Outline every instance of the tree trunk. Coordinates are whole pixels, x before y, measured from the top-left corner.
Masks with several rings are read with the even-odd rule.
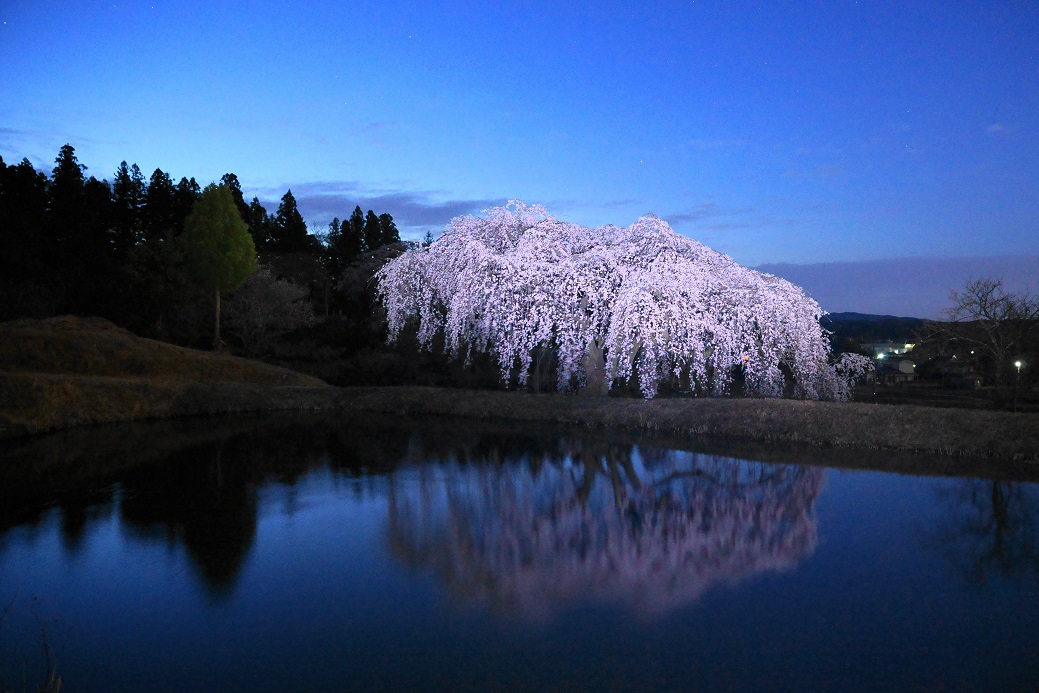
[[[593,338],[589,343],[582,361],[586,376],[586,386],[580,390],[579,394],[596,397],[605,397],[608,392],[608,385],[602,346]]]
[[[215,290],[215,311],[214,334],[213,351],[219,351],[220,347],[220,290]]]

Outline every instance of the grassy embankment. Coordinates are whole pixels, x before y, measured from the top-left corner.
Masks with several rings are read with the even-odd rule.
[[[63,317],[40,321],[22,320],[0,323],[0,439],[55,430],[78,425],[188,415],[288,409],[328,408],[334,401],[335,390],[319,380],[291,371],[240,358],[178,347],[138,337],[103,320]]]
[[[939,453],[993,459],[1039,462],[1039,415],[911,406],[753,399],[596,399],[572,396],[412,387],[333,388],[316,379],[244,359],[181,348],[138,338],[104,321],[60,318],[44,321],[17,321],[0,325],[0,439],[83,424],[190,415],[277,410],[332,409],[344,412],[380,412],[397,415],[441,415],[481,419],[561,423],[581,426],[635,429],[687,439],[721,439]]]

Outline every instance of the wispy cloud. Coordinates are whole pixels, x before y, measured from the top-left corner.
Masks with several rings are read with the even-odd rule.
[[[1008,288],[1015,290],[1030,287],[1033,291],[1039,288],[1039,255],[991,256],[944,258],[915,257],[865,261],[806,264],[777,263],[761,265],[755,269],[782,277],[800,286],[826,310],[832,312],[854,312],[927,318],[939,318],[948,306],[950,290],[961,288],[970,278],[983,277],[1003,278]]]
[[[721,218],[740,216],[747,214],[752,210],[748,208],[727,208],[717,203],[711,202],[705,202],[693,206],[683,211],[666,215],[666,220],[673,224],[695,224],[699,226],[711,226],[702,222],[705,222]]]
[[[247,195],[255,195],[270,209],[274,209],[286,189],[291,189],[301,213],[313,228],[325,227],[334,217],[347,218],[357,205],[366,212],[369,208],[378,214],[387,213],[392,215],[397,226],[405,234],[419,236],[426,230],[441,228],[458,216],[477,213],[492,207],[505,204],[507,199],[445,199],[433,191],[391,190],[373,190],[356,181],[326,181],[291,185],[279,188],[266,188],[247,191]]]
[[[986,128],[986,132],[990,134],[1005,134],[1009,132],[1009,128],[1001,123],[992,123]]]
[[[39,127],[20,128],[0,127],[0,155],[4,156],[8,163],[17,163],[26,157],[36,169],[49,173],[61,146],[69,142],[76,148],[82,161],[81,148],[96,144],[96,140],[71,133],[55,127],[43,125]]]

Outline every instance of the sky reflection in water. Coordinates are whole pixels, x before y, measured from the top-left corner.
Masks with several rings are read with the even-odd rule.
[[[623,438],[488,427],[457,429],[443,421],[403,428],[391,421],[331,422],[275,419],[238,422],[222,434],[166,429],[113,429],[107,450],[97,439],[52,438],[49,444],[5,448],[0,511],[0,608],[11,605],[0,629],[0,689],[40,671],[40,624],[45,626],[68,690],[467,688],[789,689],[1022,688],[1039,680],[1039,490],[1031,482],[917,477],[773,464],[664,448]],[[146,455],[135,447],[138,435],[151,441]]]

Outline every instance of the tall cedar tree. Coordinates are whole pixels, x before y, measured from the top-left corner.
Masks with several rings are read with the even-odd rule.
[[[44,238],[40,231],[40,220],[45,218],[48,204],[48,181],[44,172],[37,172],[26,158],[17,165],[6,166],[0,158],[0,321],[22,317],[40,317],[50,314],[58,297],[41,281],[46,260]]]
[[[365,218],[360,206],[356,206],[350,217],[348,224],[349,229],[343,227],[343,233],[348,234],[354,238],[358,248],[358,254],[366,249],[364,238],[364,232]]]
[[[362,235],[355,232],[350,221],[340,223],[338,219],[334,219],[326,240],[327,247],[326,252],[330,273],[333,279],[338,279],[344,269],[358,258],[362,251],[363,241]]]
[[[258,251],[270,250],[274,243],[274,226],[273,221],[266,209],[255,196],[249,206],[249,216],[248,221],[254,244]]]
[[[230,189],[237,209],[242,220],[246,222],[249,227],[250,234],[254,236],[251,226],[251,219],[250,206],[245,202],[244,197],[239,180],[235,174],[230,172],[223,175],[221,179],[221,183]]]
[[[274,219],[275,250],[282,253],[303,252],[314,249],[308,233],[306,223],[298,210],[296,200],[289,189],[282,198]]]
[[[381,239],[381,245],[386,245],[400,242],[399,232],[394,223],[391,214],[385,213],[378,216],[382,234]]]
[[[66,144],[59,151],[49,188],[50,204],[45,221],[47,267],[43,278],[63,299],[60,310],[80,314],[104,314],[116,287],[112,281],[112,247],[110,225],[111,192],[107,183],[91,178],[88,182],[84,177],[85,166],[78,163],[73,146]]]
[[[143,175],[136,163],[130,168],[124,160],[117,169],[112,184],[112,238],[113,250],[118,257],[125,257],[133,247],[144,240],[144,209],[147,190]]]
[[[369,253],[382,245],[383,232],[379,219],[372,210],[369,210],[365,218],[364,229],[363,229],[365,245]]]
[[[324,238],[324,256],[329,273],[332,277],[336,277],[343,269],[342,259],[337,249],[342,245],[343,238],[342,229],[342,225],[338,217],[334,217],[329,226],[328,231]]]
[[[177,213],[176,188],[169,175],[157,168],[151,175],[145,196],[144,215],[144,242],[157,242],[174,237],[179,233],[183,220]]]
[[[82,241],[81,224],[84,199],[84,171],[86,167],[78,163],[73,146],[67,144],[62,146],[56,159],[49,188],[50,196],[50,203],[45,227],[47,248],[50,258],[49,267],[58,277],[71,278],[76,260],[82,252],[80,245]]]
[[[240,217],[230,189],[223,185],[210,184],[204,190],[186,220],[182,240],[187,268],[196,282],[203,288],[214,292],[214,350],[218,350],[220,343],[220,292],[237,289],[255,269],[256,263],[255,249],[246,224]]]
[[[194,205],[201,195],[201,188],[193,177],[189,179],[182,177],[178,183],[175,190],[176,212],[178,219],[185,220],[192,210]]]

